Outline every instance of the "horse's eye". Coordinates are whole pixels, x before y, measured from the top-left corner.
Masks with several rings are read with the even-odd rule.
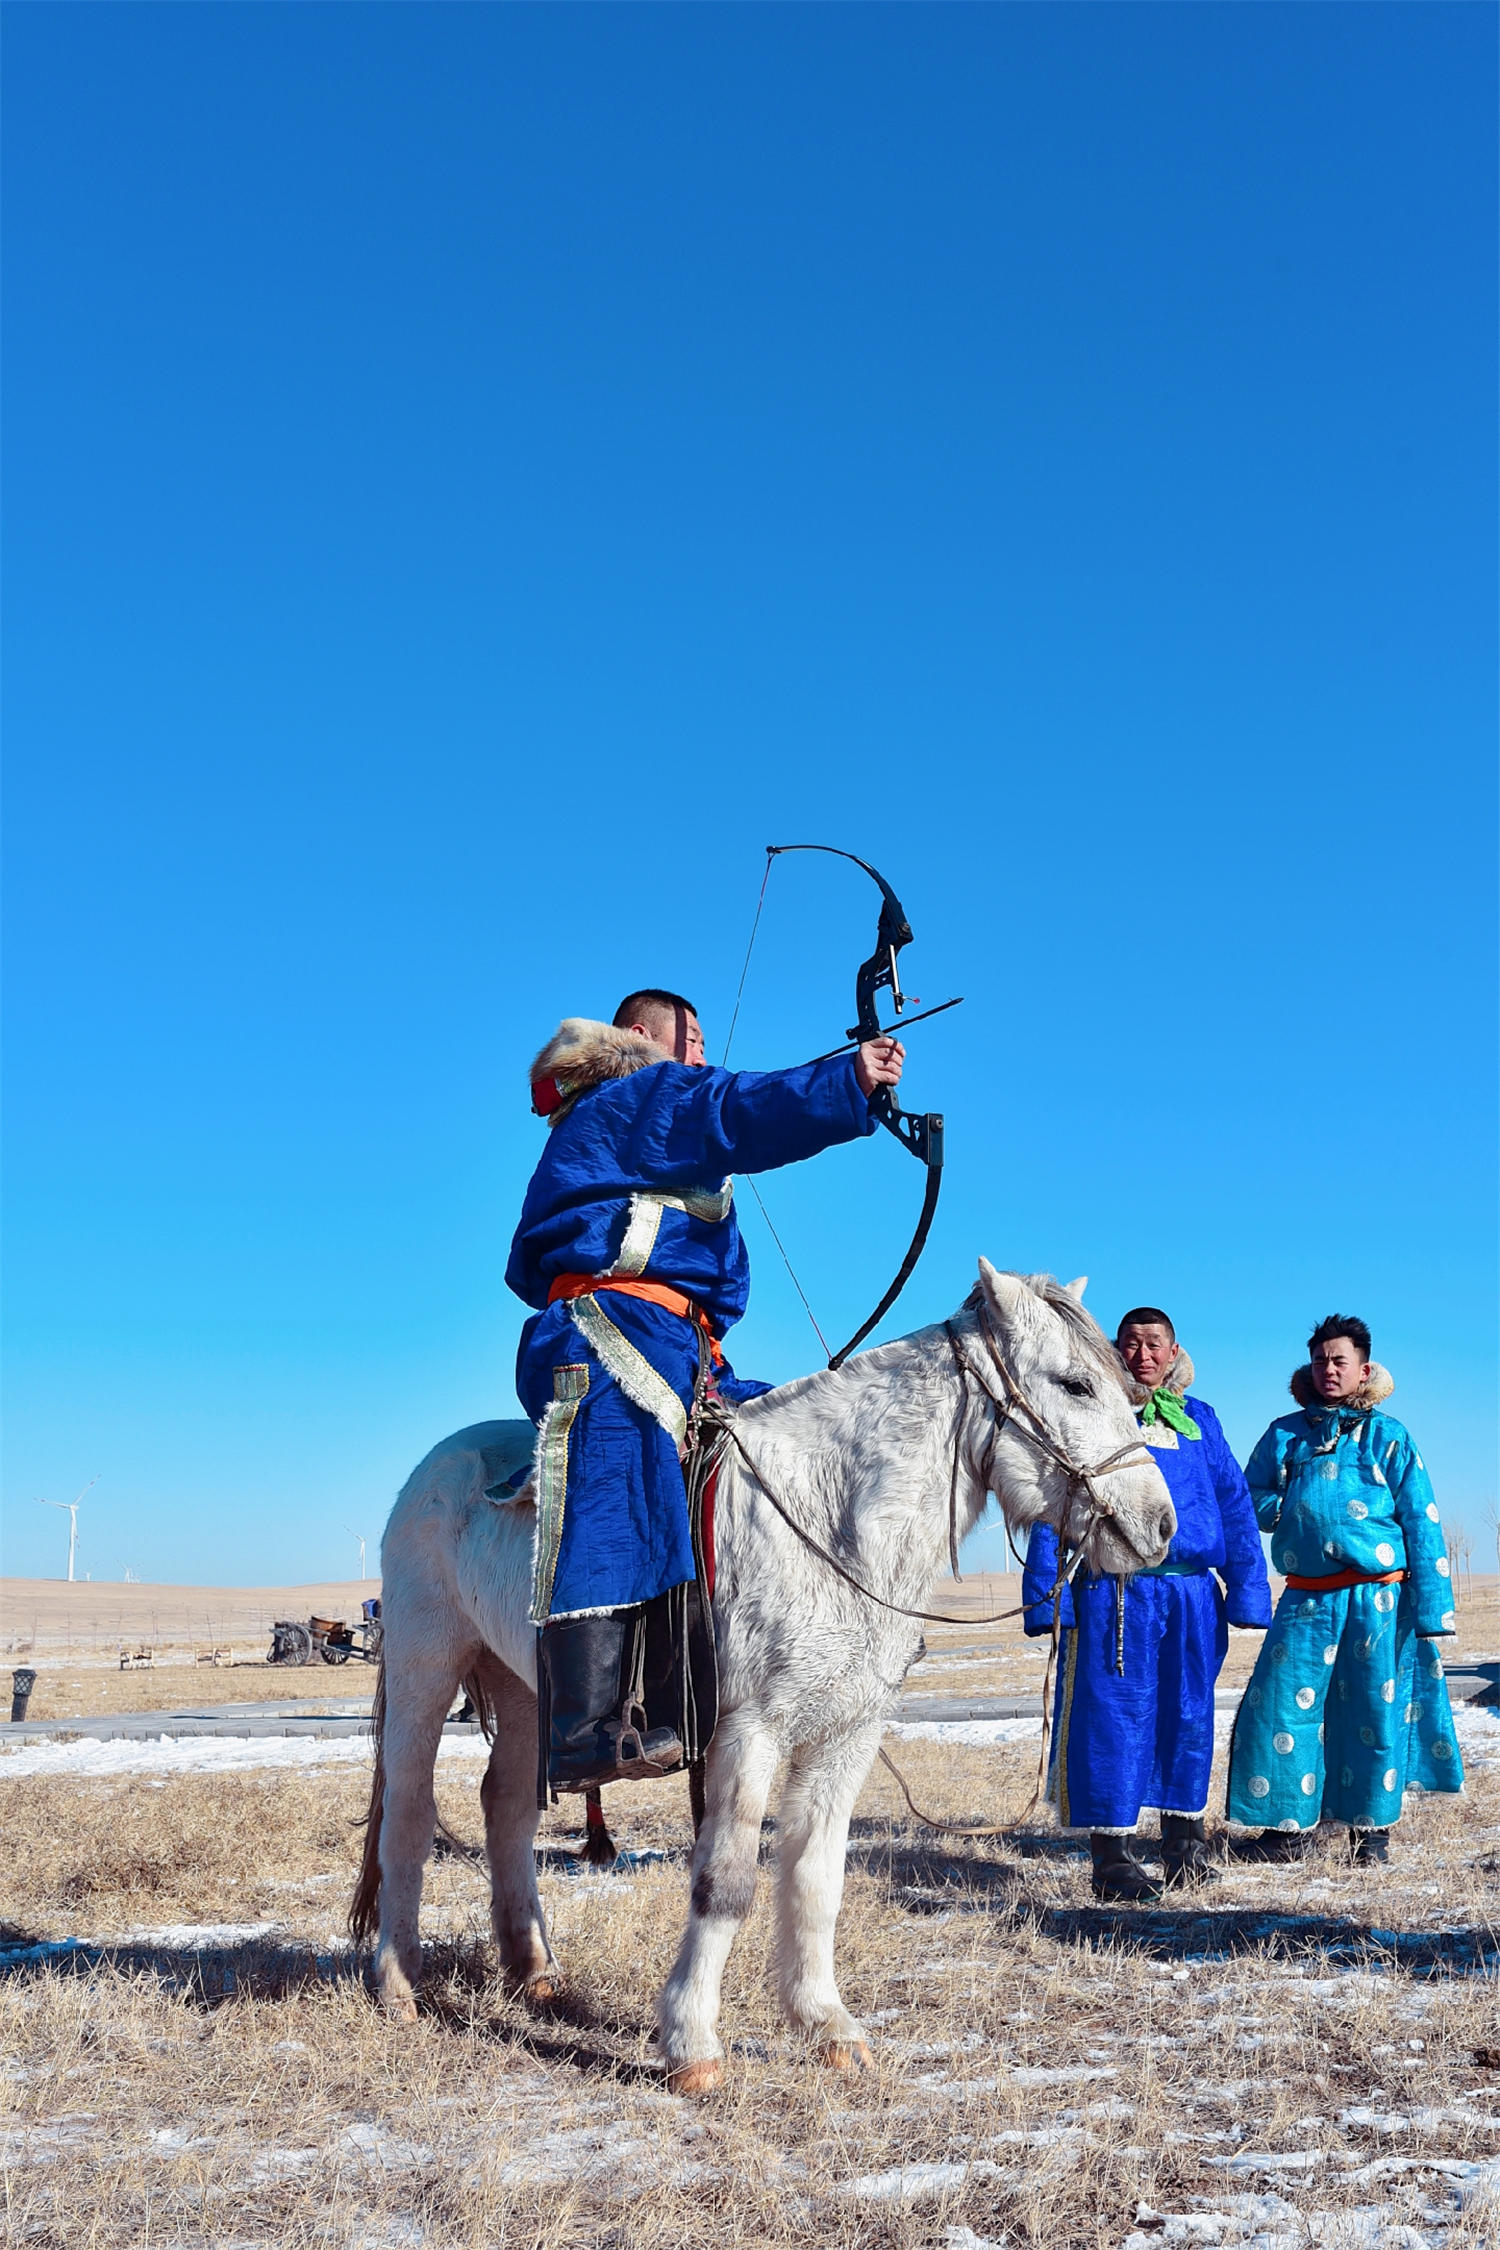
[[[1092,1386],[1088,1381],[1071,1376],[1058,1376],[1053,1379],[1062,1390],[1075,1397],[1086,1398],[1093,1396]]]

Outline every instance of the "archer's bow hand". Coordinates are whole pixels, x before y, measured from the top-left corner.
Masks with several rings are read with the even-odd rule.
[[[856,1062],[856,1077],[860,1090],[869,1098],[882,1086],[893,1087],[900,1083],[906,1051],[900,1041],[890,1036],[867,1041],[859,1047]]]

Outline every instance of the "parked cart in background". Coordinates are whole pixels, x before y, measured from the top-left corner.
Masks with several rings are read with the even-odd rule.
[[[273,1639],[267,1662],[273,1665],[306,1666],[317,1656],[328,1665],[341,1665],[357,1654],[364,1662],[379,1662],[383,1632],[379,1598],[364,1600],[361,1619],[351,1625],[341,1620],[314,1616],[308,1620],[278,1620],[273,1623]]]

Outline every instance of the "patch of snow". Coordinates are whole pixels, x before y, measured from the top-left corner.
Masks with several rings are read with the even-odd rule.
[[[840,2195],[863,2201],[907,2202],[947,2193],[962,2186],[967,2179],[994,2179],[1002,2177],[1000,2167],[982,2160],[959,2162],[913,2162],[885,2172],[860,2177],[844,2183],[835,2192]]]
[[[1118,2077],[1118,2068],[1114,2066],[1088,2066],[1080,2064],[1060,2067],[1026,2066],[1015,2068],[1011,2074],[1012,2083],[1024,2086],[1041,2086]]]
[[[171,2156],[187,2150],[216,2146],[213,2136],[194,2136],[186,2128],[170,2127],[155,2130],[147,2137],[147,2151],[152,2155]]]
[[[617,2120],[605,2126],[591,2126],[544,2134],[524,2153],[501,2165],[498,2176],[504,2184],[547,2183],[584,2179],[601,2172],[616,2173],[622,2163],[641,2158],[651,2146],[625,2121]]]
[[[79,2113],[50,2123],[37,2123],[0,2132],[0,2165],[14,2165],[20,2163],[44,2163],[54,2160],[60,2153],[96,2138],[96,2122],[93,2113]]]
[[[1500,1710],[1457,1705],[1454,1709],[1454,1724],[1465,1763],[1470,1766],[1488,1766],[1500,1764]]]
[[[1487,2117],[1466,2106],[1424,2107],[1409,2113],[1376,2110],[1368,2106],[1343,2110],[1336,2121],[1341,2128],[1362,2127],[1382,2133],[1412,2131],[1433,2132],[1448,2124],[1474,2126],[1491,2131],[1500,2130],[1500,2117]]]
[[[388,2133],[377,2124],[361,2122],[350,2126],[339,2136],[336,2146],[360,2157],[374,2167],[383,2171],[407,2169],[433,2161],[434,2152],[428,2147],[410,2142]]]
[[[88,1779],[127,1776],[163,1776],[169,1773],[302,1769],[328,1765],[356,1766],[368,1770],[372,1761],[372,1743],[367,1735],[333,1737],[161,1736],[148,1738],[75,1739],[67,1742],[33,1741],[11,1750],[0,1746],[0,1779],[42,1777]],[[482,1738],[452,1738],[439,1743],[439,1761],[487,1762],[490,1748]]]
[[[890,2055],[904,2059],[932,2058],[955,2054],[973,2052],[990,2044],[979,2031],[971,2030],[960,2040],[906,2041],[887,2041],[885,2051]],[[864,2020],[871,2025],[881,2019],[873,2016]]]
[[[1235,2172],[1278,2172],[1307,2170],[1325,2161],[1324,2151],[1303,2150],[1294,2152],[1246,2152],[1229,2156],[1204,2158],[1205,2165]]]
[[[265,1938],[282,1930],[285,1926],[274,1921],[264,1921],[251,1924],[222,1923],[201,1925],[185,1924],[134,1927],[121,1938],[107,1942],[125,1944],[196,1950],[214,1946],[225,1946]]]
[[[1124,2239],[1120,2250],[1154,2250],[1157,2244],[1245,2245],[1245,2250],[1328,2250],[1433,2250],[1428,2238],[1376,2206],[1355,2207],[1338,2212],[1299,2212],[1285,2205],[1272,2217],[1261,2211],[1216,2210],[1187,2214],[1159,2214],[1142,2205],[1136,2214],[1142,2225]],[[1280,2199],[1233,2199],[1260,2202]]]
[[[892,1721],[887,1723],[886,1734],[898,1740],[938,1742],[952,1746],[989,1747],[1012,1742],[1041,1739],[1041,1718],[1016,1717],[965,1721]]]
[[[250,2185],[259,2185],[299,2172],[320,2159],[321,2151],[314,2149],[289,2149],[265,2148],[257,2153],[250,2175]]]

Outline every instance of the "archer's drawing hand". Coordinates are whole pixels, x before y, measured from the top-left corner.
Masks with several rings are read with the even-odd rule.
[[[856,1079],[861,1091],[868,1099],[881,1086],[896,1086],[901,1079],[905,1055],[904,1046],[895,1038],[888,1037],[868,1041],[859,1047],[856,1059]]]

